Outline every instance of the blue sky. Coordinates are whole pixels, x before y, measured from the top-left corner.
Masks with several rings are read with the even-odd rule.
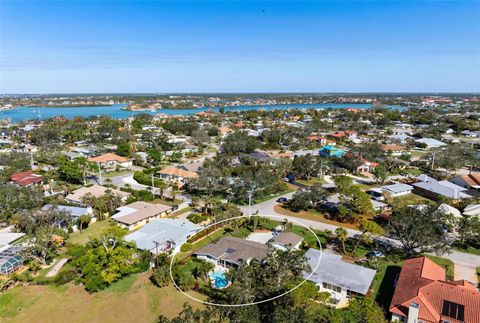
[[[204,2],[124,1],[75,1],[33,2],[0,0],[0,93],[164,92],[342,92],[382,91],[409,92],[435,91],[444,92],[480,91],[480,2],[440,1],[407,2],[403,1],[308,2],[298,1],[255,2],[225,1]]]

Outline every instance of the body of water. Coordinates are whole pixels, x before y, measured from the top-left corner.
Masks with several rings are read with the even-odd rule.
[[[203,111],[211,110],[218,111],[219,108],[180,109],[162,109],[155,111],[130,111],[122,110],[127,104],[118,104],[110,106],[67,107],[19,107],[5,111],[0,111],[0,119],[6,119],[16,123],[26,120],[39,119],[46,119],[57,116],[63,116],[70,119],[78,116],[87,118],[91,116],[106,115],[116,119],[125,118],[133,115],[145,113],[148,114],[157,114],[161,113],[171,115],[183,115],[194,114]],[[337,108],[349,108],[366,109],[372,106],[369,104],[304,104],[266,105],[258,105],[231,107],[225,107],[225,111],[268,110],[277,110],[300,109],[312,108],[316,109]],[[405,109],[400,106],[385,106],[389,108],[400,110]]]

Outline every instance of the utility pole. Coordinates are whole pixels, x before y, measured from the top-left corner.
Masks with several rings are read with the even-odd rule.
[[[248,191],[248,195],[249,207],[249,216],[253,215],[252,214],[251,201],[252,203],[253,190],[249,190],[251,191]]]
[[[31,170],[34,170],[35,167],[33,157],[33,153],[31,148],[30,150],[30,160]]]
[[[433,172],[434,168],[435,158],[436,153],[434,150],[433,152],[431,164],[431,169]]]
[[[320,178],[323,179],[323,159],[321,160],[320,169]]]
[[[158,248],[159,242],[155,241],[153,241],[155,244],[156,252],[155,261],[156,267],[158,270]]]
[[[154,176],[152,172],[151,176],[152,182],[152,194],[154,194]]]
[[[100,185],[103,185],[103,181],[102,177],[100,164],[99,163],[97,164],[99,171],[99,181]]]

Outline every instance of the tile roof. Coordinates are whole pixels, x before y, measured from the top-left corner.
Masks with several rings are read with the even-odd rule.
[[[438,322],[443,318],[449,320],[441,315],[444,300],[465,306],[465,322],[480,323],[480,292],[474,287],[465,281],[445,282],[445,270],[434,262],[425,257],[410,259],[405,261],[401,271],[390,307],[390,312],[404,316],[408,316],[408,306],[413,302],[419,304],[419,319],[431,322]]]
[[[124,157],[111,153],[107,153],[96,157],[92,157],[88,158],[89,161],[97,163],[104,163],[112,161],[115,161],[121,163],[128,162],[128,159]]]
[[[184,170],[173,166],[169,166],[157,172],[160,174],[186,178],[197,178],[198,174],[195,172]]]
[[[44,179],[44,177],[40,175],[33,173],[33,171],[24,171],[26,172],[17,173],[10,176],[10,180],[21,186],[27,186],[31,184],[42,182]]]
[[[94,185],[90,187],[82,187],[74,191],[70,194],[66,196],[66,199],[77,203],[81,203],[81,200],[83,196],[87,194],[91,194],[95,197],[99,197],[104,195],[109,191],[113,194],[119,195],[121,197],[126,197],[130,195],[130,193],[125,192],[97,185]]]
[[[162,205],[164,204],[158,204],[143,202],[135,202],[124,207],[119,207],[118,210],[124,215],[120,216],[113,216],[114,220],[127,225],[131,225],[141,221],[158,215],[172,209],[172,206]]]

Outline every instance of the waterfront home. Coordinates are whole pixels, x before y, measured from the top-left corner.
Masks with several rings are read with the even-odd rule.
[[[142,226],[148,223],[152,220],[158,218],[164,217],[173,211],[173,207],[167,205],[144,202],[139,201],[117,208],[117,213],[112,216],[112,217],[120,226],[128,229],[129,230],[133,230]]]
[[[343,156],[346,152],[346,151],[339,148],[337,148],[331,145],[327,145],[327,146],[322,147],[319,151],[320,156],[325,157],[334,157],[338,158]]]
[[[260,260],[266,257],[268,249],[267,245],[253,241],[249,241],[233,237],[224,237],[215,242],[207,245],[194,252],[194,254],[197,258],[205,260],[212,263],[216,266],[219,266],[227,268],[236,268],[240,265],[242,261],[249,261],[253,259]]]
[[[153,219],[136,231],[125,236],[125,240],[135,242],[137,247],[142,250],[147,250],[156,255],[160,253],[170,253],[174,254],[180,251],[180,246],[196,233],[201,230],[201,227],[186,220],[163,218],[161,219]]]
[[[464,280],[451,281],[445,281],[446,273],[444,268],[436,264],[426,257],[420,257],[405,260],[399,276],[395,285],[395,289],[389,310],[392,315],[392,322],[437,322],[441,323],[452,322],[459,322],[480,323],[480,293],[474,285]]]
[[[317,288],[322,292],[328,292],[331,296],[337,306],[342,307],[346,305],[351,297],[357,295],[366,295],[371,285],[376,272],[375,270],[361,266],[348,263],[342,260],[342,256],[332,253],[311,248],[305,254],[309,266],[311,271],[304,271],[303,277],[316,284]]]
[[[65,197],[65,200],[72,203],[83,205],[82,199],[85,195],[90,194],[94,197],[98,198],[106,194],[114,194],[119,196],[124,203],[130,195],[130,193],[121,191],[114,189],[101,186],[97,185],[94,185],[89,187],[82,187],[74,191],[70,194]]]
[[[118,168],[130,168],[132,165],[132,161],[124,157],[111,153],[107,153],[96,157],[92,157],[88,158],[88,161],[96,163],[103,169],[108,170],[114,170]]]
[[[11,175],[10,177],[10,181],[15,184],[19,186],[28,187],[28,186],[39,185],[44,181],[44,177],[40,175],[33,173],[33,171],[23,171],[25,172],[16,173]]]

